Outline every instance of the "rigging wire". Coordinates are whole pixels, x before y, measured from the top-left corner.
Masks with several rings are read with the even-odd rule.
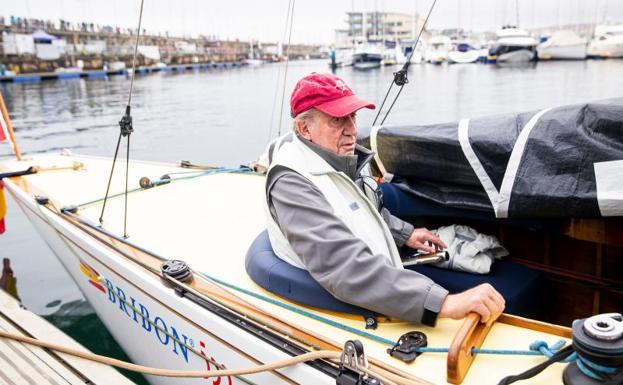
[[[128,100],[124,114],[119,122],[120,131],[114,155],[105,195],[99,219],[100,226],[103,226],[103,219],[112,179],[121,141],[122,137],[127,137],[126,152],[125,194],[124,207],[124,222],[123,237],[128,239],[127,230],[127,208],[129,165],[130,136],[133,131],[133,127],[131,113],[131,102],[133,90],[133,86],[136,69],[136,60],[141,29],[143,12],[144,0],[141,0],[140,6],[139,17],[136,40],[132,62],[132,71],[128,96]]]
[[[275,110],[279,96],[280,91],[285,94],[285,84],[282,89],[280,89],[281,77],[281,73],[282,69],[279,64],[277,72],[277,84],[275,88],[271,113],[270,123],[268,129],[268,137],[266,143],[270,142],[273,129]],[[281,38],[282,48],[288,34],[288,23],[290,16],[292,5],[292,0],[288,1],[288,6],[285,21],[285,25],[282,40]],[[282,96],[282,102],[283,100],[283,94]]]
[[[296,0],[290,0],[291,8],[289,18],[289,27],[288,44],[286,52],[286,60],[283,79],[283,86],[281,102],[280,111],[278,118],[279,119],[278,132],[278,137],[281,136],[281,132],[283,112],[285,96],[285,90],[287,77],[287,73],[289,61],[291,44],[292,29],[295,3]]]
[[[413,45],[407,60],[401,69],[393,74],[394,78],[391,83],[379,108],[372,124],[373,127],[376,123],[380,115],[394,84],[400,87],[390,106],[384,116],[380,123],[382,125],[388,116],[401,93],[403,88],[408,82],[407,74],[413,55],[418,44],[425,29],[429,19],[436,4],[437,0],[434,0],[430,8],[423,24],[420,30],[416,40]]]

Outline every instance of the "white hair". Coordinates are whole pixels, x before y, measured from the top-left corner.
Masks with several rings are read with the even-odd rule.
[[[314,126],[316,122],[316,118],[317,116],[315,108],[310,108],[294,117],[293,122],[293,130],[296,134],[297,130],[297,125],[299,121],[305,121],[308,126]]]

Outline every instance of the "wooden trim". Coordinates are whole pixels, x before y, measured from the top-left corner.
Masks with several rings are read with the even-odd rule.
[[[571,338],[571,328],[563,326],[552,324],[508,314],[502,314],[497,321],[506,324],[519,327],[551,334],[566,338]]]
[[[480,322],[480,316],[475,313],[469,313],[465,319],[461,327],[455,336],[450,346],[447,358],[447,382],[454,384],[461,384],[468,372],[475,358],[472,352],[472,348],[480,348],[493,325],[494,321],[489,322],[485,324]]]

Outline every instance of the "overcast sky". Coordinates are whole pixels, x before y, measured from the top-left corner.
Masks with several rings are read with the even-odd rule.
[[[143,26],[150,31],[167,31],[180,35],[216,35],[222,38],[259,39],[263,41],[277,41],[283,39],[289,0],[145,0]],[[416,10],[424,16],[434,0],[295,0],[294,26],[292,36],[292,42],[315,43],[331,43],[334,38],[334,29],[345,27],[345,12],[352,10],[366,10],[391,11],[411,13]],[[0,0],[0,15],[6,16],[15,15],[55,20],[62,18],[73,21],[91,21],[95,23],[126,27],[136,27],[141,0]],[[529,28],[574,23],[586,23],[623,22],[623,0],[517,0],[519,7],[519,22],[521,27]],[[465,29],[482,30],[495,30],[503,24],[515,23],[515,0],[438,0],[429,23],[429,28],[444,28],[460,26]]]

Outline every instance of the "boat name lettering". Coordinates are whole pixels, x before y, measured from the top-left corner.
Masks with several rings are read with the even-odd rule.
[[[127,297],[123,289],[113,284],[109,279],[105,279],[108,297],[111,304],[117,304],[119,311],[123,312],[128,318],[133,320],[140,328],[144,333],[152,333],[163,346],[168,346],[172,343],[172,352],[183,357],[186,363],[188,363],[188,351],[187,344],[192,346],[192,342],[184,333],[179,333],[177,328],[165,321],[162,317],[150,312],[148,308],[131,296]]]

